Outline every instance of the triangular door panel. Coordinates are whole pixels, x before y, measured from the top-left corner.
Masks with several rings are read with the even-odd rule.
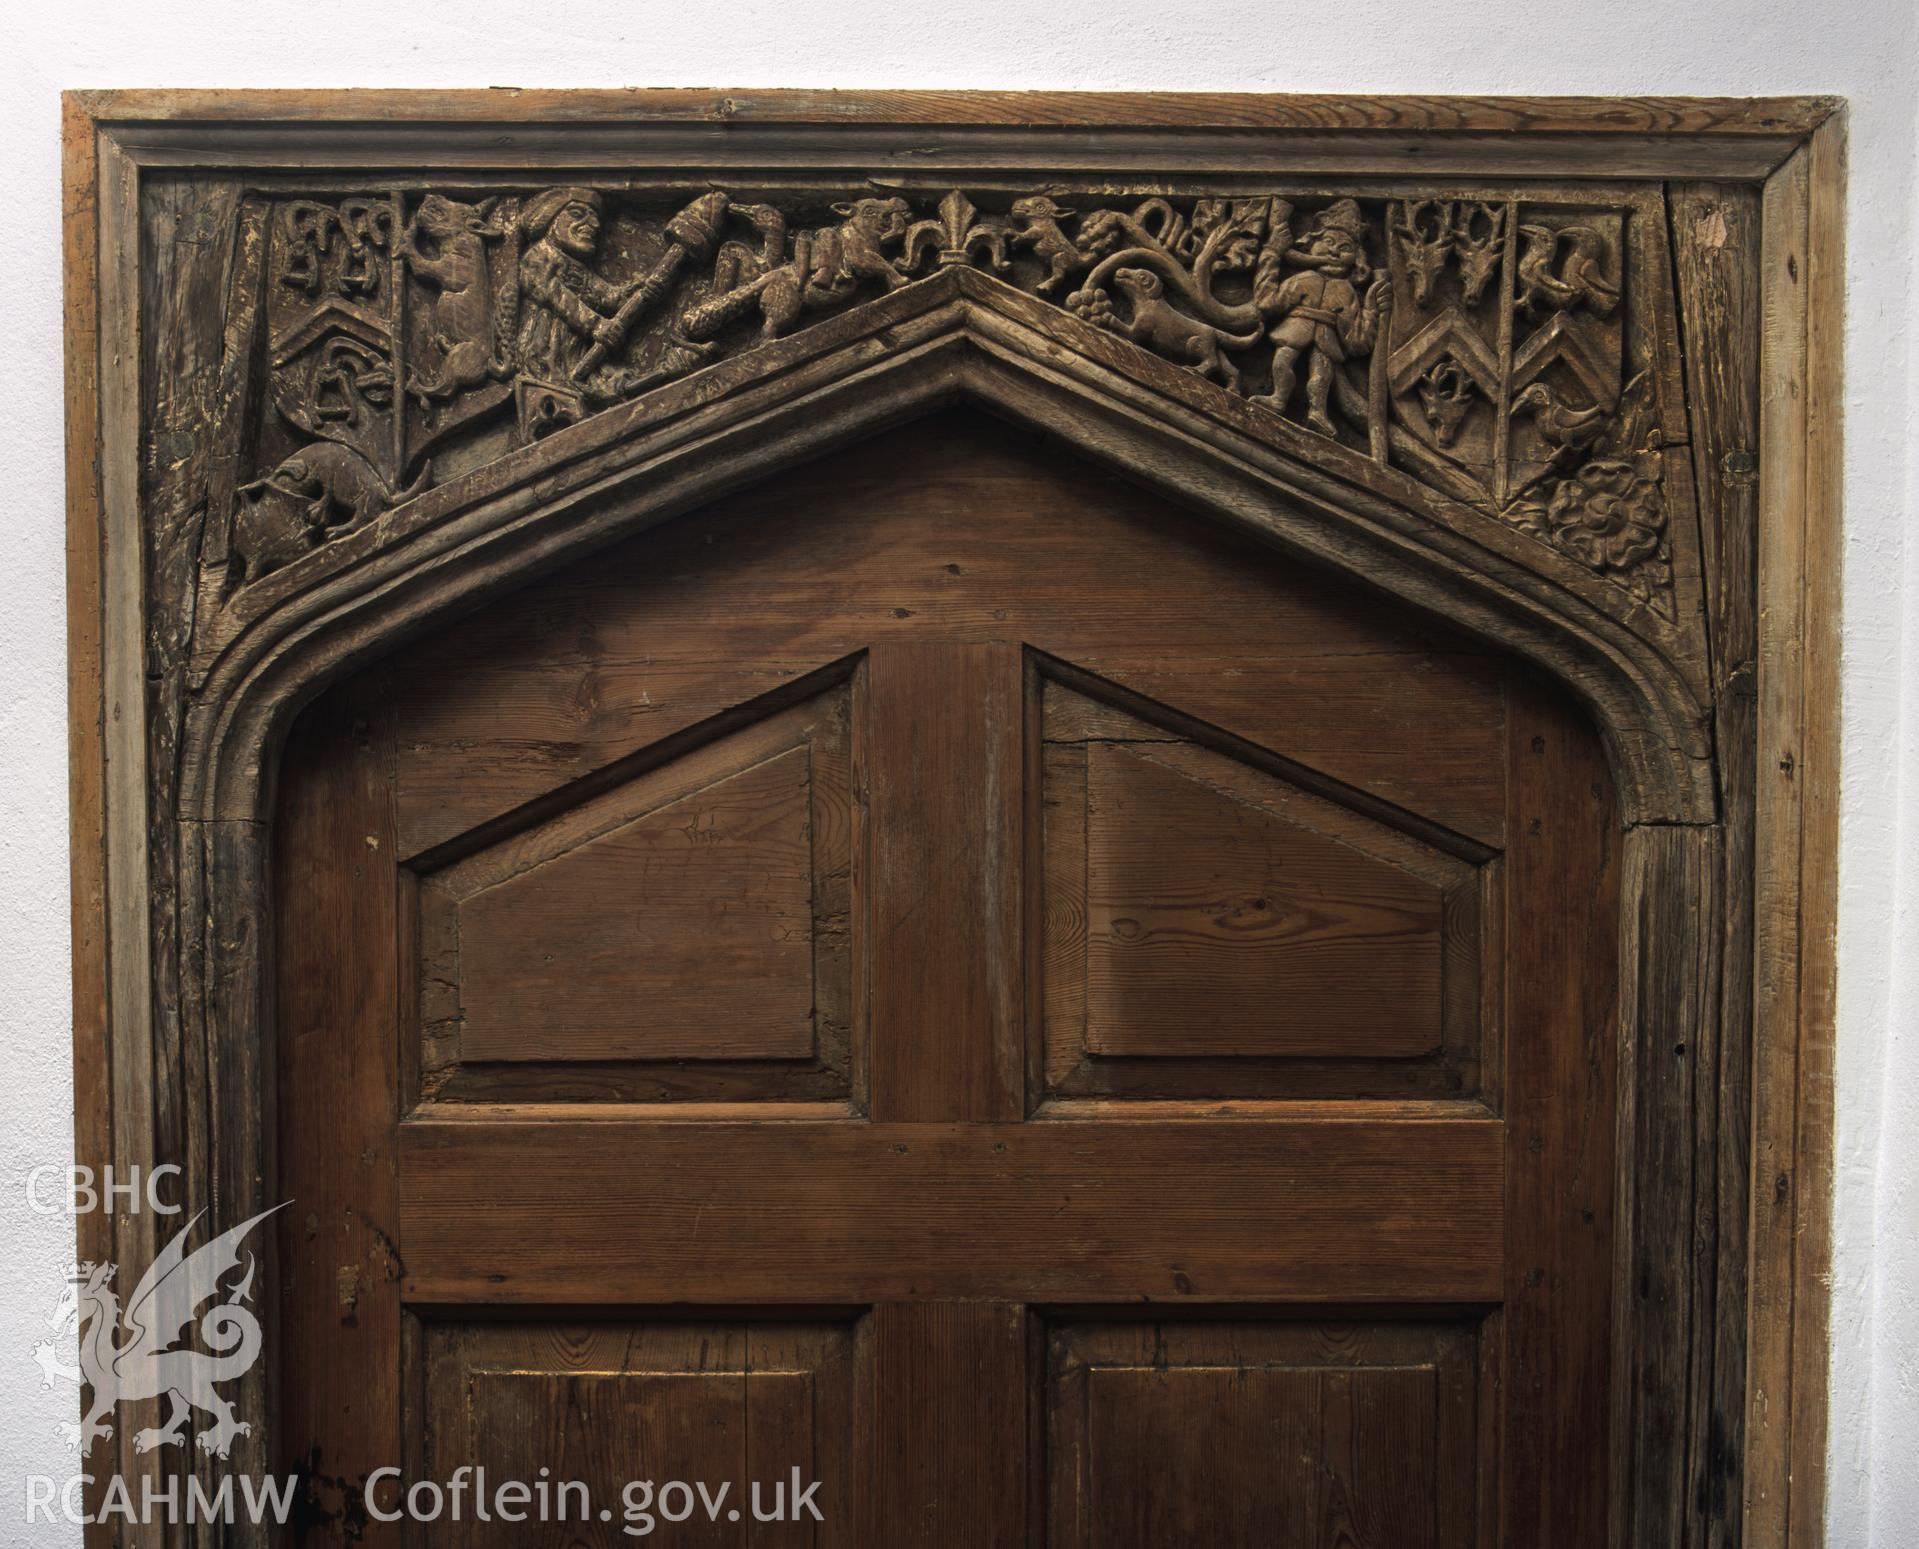
[[[1070,681],[1042,680],[1041,829],[1044,953],[1041,996],[1047,1098],[1460,1097],[1478,1095],[1494,1032],[1482,1002],[1488,944],[1482,927],[1498,862],[1485,848],[1164,707],[1149,704],[1075,669],[1060,668]]]
[[[1220,789],[1190,771],[1122,745],[1094,744],[1086,750],[1088,1052],[1103,1056],[1340,1055],[1360,1050],[1379,1058],[1435,1053],[1440,1043],[1444,894],[1436,885],[1257,803],[1258,790]]]
[[[463,1017],[462,1050],[469,1059],[806,1057],[812,1050],[810,772],[807,749],[795,747],[689,793],[474,893],[458,905]]]
[[[787,1066],[845,1088],[850,994],[848,942],[851,835],[849,684],[843,680],[811,700],[782,708],[659,763],[597,780],[576,800],[549,796],[535,818],[419,878],[423,1059],[429,1091],[468,1087],[490,1070],[491,1095],[521,1095],[511,1083],[529,1081],[548,1097],[574,1077],[586,1084],[578,1096],[604,1096],[609,1079],[631,1096],[680,1094],[633,1088],[636,1072],[701,1066]]]

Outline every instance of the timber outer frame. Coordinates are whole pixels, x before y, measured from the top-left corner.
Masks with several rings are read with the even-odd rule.
[[[271,1159],[258,1111],[267,1069],[235,1029],[259,1039],[265,828],[274,734],[318,683],[268,653],[265,688],[238,698],[242,733],[184,730],[216,750],[194,802],[156,782],[146,654],[152,621],[141,500],[141,181],[155,171],[410,167],[712,166],[780,149],[798,165],[1161,168],[1373,177],[1662,180],[1674,201],[1737,188],[1756,215],[1757,283],[1694,299],[1758,356],[1756,402],[1696,382],[1691,441],[1702,509],[1718,514],[1701,541],[1714,779],[1687,792],[1635,771],[1620,735],[1630,717],[1537,649],[1525,651],[1593,705],[1618,767],[1628,820],[1622,938],[1623,1233],[1615,1543],[1812,1549],[1823,1540],[1837,842],[1840,342],[1843,330],[1844,113],[1833,99],[1571,99],[911,92],[488,91],[74,92],[65,99],[66,365],[76,1161],[98,1168],[182,1162],[187,1201],[232,1218],[265,1193]],[[937,299],[955,318],[895,382],[925,402],[974,396],[1045,423],[1039,391],[990,364],[1017,345],[1022,320],[962,272]],[[139,1264],[153,1251],[151,1216],[94,1214],[79,1221],[81,1257]],[[545,563],[535,541],[491,578],[500,589]],[[156,897],[207,937],[200,949],[157,923]],[[1108,406],[1155,390],[1149,374],[1093,395]],[[1642,1052],[1675,1037],[1679,1063],[1655,1069]],[[1060,410],[1051,428],[1068,442],[1094,434]],[[205,1047],[190,1048],[183,999],[204,1019]],[[128,1481],[159,1466],[128,1453],[116,1461]],[[939,367],[961,334],[979,342]],[[700,498],[724,479],[708,466]]]

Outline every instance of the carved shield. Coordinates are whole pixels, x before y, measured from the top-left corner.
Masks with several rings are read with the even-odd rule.
[[[1394,300],[1386,374],[1397,424],[1410,440],[1409,450],[1461,494],[1491,496],[1497,487],[1502,434],[1501,406],[1507,369],[1501,315],[1507,285],[1506,234],[1514,214],[1511,203],[1459,199],[1396,201],[1387,213]]]
[[[396,361],[398,271],[395,251],[395,204],[379,196],[355,196],[331,203],[298,199],[281,207],[273,227],[269,260],[270,397],[280,415],[307,438],[342,442],[361,454],[390,485],[398,480],[403,453],[397,405],[400,389]]]
[[[1625,309],[1622,284],[1623,216],[1617,211],[1522,207],[1514,244],[1513,336],[1509,391],[1514,407],[1510,410],[1507,496],[1518,495],[1548,472],[1566,466],[1582,448],[1580,442],[1618,405],[1622,384]],[[1525,394],[1536,383],[1543,392]]]
[[[1623,214],[1619,211],[1461,198],[1399,201],[1388,214],[1395,303],[1390,334],[1388,384],[1401,450],[1433,478],[1461,494],[1502,508],[1548,475],[1571,468],[1620,398],[1624,361]]]

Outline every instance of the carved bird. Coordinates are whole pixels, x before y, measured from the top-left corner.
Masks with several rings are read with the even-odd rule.
[[[1551,388],[1543,382],[1534,382],[1523,389],[1513,402],[1509,414],[1516,415],[1523,411],[1531,411],[1534,424],[1541,436],[1553,450],[1555,462],[1569,461],[1592,445],[1604,431],[1608,409],[1604,402],[1578,408],[1560,403]]]
[[[1518,259],[1519,307],[1536,314],[1543,303],[1557,310],[1569,310],[1583,300],[1596,317],[1609,317],[1619,301],[1618,287],[1604,276],[1605,242],[1592,227],[1577,225],[1556,229],[1535,225],[1522,225],[1519,232],[1526,244]],[[1555,268],[1561,248],[1566,242],[1572,245],[1563,265]]]

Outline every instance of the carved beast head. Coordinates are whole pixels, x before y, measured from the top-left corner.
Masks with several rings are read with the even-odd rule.
[[[878,247],[903,239],[910,220],[910,208],[903,198],[887,198],[866,198],[833,205],[834,212],[843,217],[846,225],[862,232]]]
[[[1164,285],[1159,275],[1148,269],[1137,267],[1123,267],[1114,272],[1112,277],[1114,285],[1120,292],[1135,302],[1155,299],[1163,295]]]
[[[1014,218],[1027,222],[1058,221],[1069,217],[1073,213],[1043,194],[1017,198],[1010,207],[1010,213]]]
[[[1449,358],[1435,363],[1417,382],[1417,391],[1428,423],[1438,444],[1448,448],[1454,444],[1462,424],[1472,405],[1474,384],[1462,369]]]
[[[1464,299],[1468,307],[1478,307],[1487,285],[1498,268],[1504,249],[1506,209],[1502,206],[1481,201],[1465,207],[1454,241],[1454,250],[1460,266]]]
[[[1447,201],[1422,200],[1404,206],[1393,227],[1411,284],[1413,300],[1421,309],[1430,305],[1438,282],[1453,251],[1455,214],[1453,205]]]

